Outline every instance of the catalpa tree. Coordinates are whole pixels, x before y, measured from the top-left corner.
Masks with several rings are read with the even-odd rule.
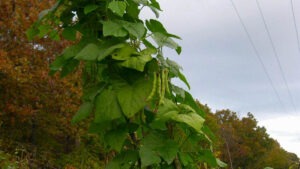
[[[141,20],[139,14],[143,8],[149,8],[157,15],[161,11],[159,3],[155,0],[95,0],[91,1],[81,0],[59,0],[52,8],[41,12],[39,19],[27,32],[29,39],[33,39],[37,35],[45,38],[49,37],[56,40],[62,37],[75,43],[65,49],[61,55],[57,57],[50,67],[52,74],[59,72],[62,77],[71,74],[78,69],[82,71],[82,84],[83,91],[82,104],[72,120],[73,123],[77,123],[87,118],[92,118],[90,125],[89,132],[98,134],[101,139],[106,150],[110,157],[106,166],[109,169],[120,168],[124,169],[128,168],[197,168],[204,164],[216,167],[226,165],[214,157],[212,149],[209,130],[204,124],[204,114],[195,102],[190,93],[172,83],[172,78],[178,78],[190,87],[178,64],[163,55],[163,47],[173,48],[179,55],[182,49],[173,39],[181,39],[176,35],[169,33],[157,19]]]

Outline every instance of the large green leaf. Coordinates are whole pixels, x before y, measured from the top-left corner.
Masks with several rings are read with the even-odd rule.
[[[151,4],[149,4],[159,10],[161,10],[159,3],[155,0],[150,0],[151,2]]]
[[[208,163],[211,167],[217,167],[218,165],[216,158],[214,156],[213,152],[210,150],[201,150],[198,154],[198,158],[200,161]]]
[[[122,24],[123,28],[127,30],[129,34],[130,34],[139,39],[142,39],[143,35],[144,36],[146,32],[146,30],[143,24],[144,23],[137,22],[139,23],[134,23],[122,21],[123,22],[119,22]]]
[[[128,34],[128,32],[118,23],[111,21],[104,21],[103,24],[103,35],[106,36],[123,37],[127,36]]]
[[[164,60],[167,65],[168,65],[170,69],[170,73],[172,73],[176,76],[179,76],[179,74],[182,69],[182,67],[176,62],[168,58]]]
[[[82,100],[92,102],[94,102],[95,97],[105,88],[106,84],[105,83],[101,83],[99,84],[95,84],[95,85],[83,88],[83,91]]]
[[[139,155],[141,159],[142,167],[143,168],[150,165],[155,164],[157,164],[161,162],[161,160],[157,153],[145,145],[146,146],[141,146],[140,150],[139,151]]]
[[[182,103],[177,106],[180,108],[180,112],[181,114],[196,113],[194,109],[188,105],[186,104],[184,104]]]
[[[95,99],[95,122],[98,123],[105,121],[109,121],[122,117],[122,112],[118,103],[117,97],[115,91],[111,90],[113,89],[107,88],[109,89],[104,89]]]
[[[98,61],[100,61],[105,58],[109,55],[111,54],[117,49],[124,47],[126,45],[123,43],[114,44],[108,43],[103,43],[100,47],[99,49],[100,51],[98,55]]]
[[[178,114],[177,116],[173,117],[173,120],[184,123],[195,129],[196,131],[201,132],[201,129],[205,120],[199,115],[196,113],[188,113],[186,114]]]
[[[176,50],[176,51],[179,55],[181,52],[181,46],[179,46],[176,42],[171,39],[174,38],[180,39],[181,38],[177,36],[172,34],[169,34],[164,27],[159,21],[152,19],[148,21],[146,21],[146,25],[149,30],[153,33],[152,37],[156,43],[160,46],[166,46]],[[156,13],[156,10],[151,8],[155,13]]]
[[[126,9],[126,13],[133,18],[134,18],[138,19],[139,17],[140,9],[139,11],[138,4],[134,3],[136,2],[131,1],[127,1],[128,5]]]
[[[158,153],[157,152],[157,148],[162,145],[162,143],[161,138],[157,136],[152,133],[143,138],[141,145],[142,144],[139,152],[140,154],[142,164],[142,168],[143,167],[154,164],[159,163],[160,163],[161,160]]]
[[[80,107],[76,114],[73,117],[71,122],[74,123],[76,123],[88,117],[92,111],[93,109],[93,103],[89,102],[84,102]]]
[[[158,51],[154,48],[147,48],[143,50],[139,53],[142,55],[147,55],[151,56],[152,54],[156,54],[157,52]]]
[[[170,120],[174,117],[179,113],[179,110],[176,104],[170,100],[166,99],[163,100],[164,104],[161,104],[158,109],[157,113],[155,115],[155,120],[151,123],[151,127],[156,129],[165,130],[166,128],[166,122]]]
[[[96,60],[100,61],[104,59],[109,55],[111,54],[117,49],[124,47],[124,45],[125,44],[121,43],[116,44],[113,42],[107,41],[109,42],[102,42],[104,43],[97,42],[93,42],[86,45],[75,57],[75,59],[90,61],[92,61]]]
[[[164,145],[157,148],[157,150],[160,156],[170,165],[172,163],[176,156],[178,151],[178,146],[176,142],[172,140],[164,140]]]
[[[146,21],[146,25],[149,30],[154,33],[155,32],[159,32],[165,34],[167,34],[167,30],[164,28],[163,24],[158,21],[158,20],[151,19]]]
[[[150,61],[152,60],[152,57],[149,55],[140,55],[142,56],[132,57],[131,57],[125,61],[120,64],[124,67],[125,67],[137,70],[141,72],[145,71],[144,70],[145,65]]]
[[[86,45],[75,57],[75,59],[84,60],[85,60],[89,61],[96,60],[100,51],[98,45],[94,43],[90,43]]]
[[[172,85],[172,90],[176,95],[181,97],[183,100],[185,97],[185,90],[175,85]]]
[[[176,50],[179,55],[181,51],[181,47],[172,39],[166,35],[162,33],[158,32],[154,32],[156,33],[153,33],[152,37],[157,44],[162,47],[162,46],[166,46],[168,47]]]
[[[129,34],[128,33],[139,39],[143,38],[146,33],[146,30],[143,24],[144,23],[139,22],[133,23],[135,22],[131,22],[120,20],[110,20],[112,21],[107,21],[103,22],[103,35],[106,36],[124,37]]]
[[[115,151],[120,152],[123,146],[124,142],[127,137],[127,132],[125,127],[123,127],[107,132],[104,137],[106,145],[110,146],[110,149],[117,150]]]
[[[203,117],[205,117],[205,112],[204,114],[203,110],[201,110],[199,106],[195,101],[195,100],[189,92],[185,91],[185,97],[183,101],[183,103],[187,104],[188,105],[194,109],[197,113]]]
[[[126,2],[122,1],[113,1],[109,3],[108,8],[114,13],[122,17],[124,14],[126,10]]]
[[[156,116],[156,121],[166,121],[171,119],[179,113],[179,109],[177,105],[175,103],[168,99],[164,99],[164,104],[161,104],[158,109]]]
[[[156,48],[152,43],[145,39],[143,39],[143,43],[147,48],[151,48],[156,49]]]
[[[142,155],[144,155],[148,154],[148,156],[152,155],[155,160],[148,159],[146,156],[145,158],[149,166],[149,164],[151,161],[153,165],[153,163],[158,161],[157,155],[158,155],[164,159],[168,164],[171,164],[175,158],[177,154],[178,150],[178,146],[176,142],[172,140],[169,139],[163,135],[159,134],[148,134],[142,141],[142,145],[141,150],[143,150],[145,154]],[[142,166],[143,164],[143,162],[142,161]],[[144,165],[144,166],[148,166],[146,165]]]
[[[189,89],[190,89],[190,86],[185,76],[184,76],[180,71],[178,76],[180,80],[186,84]]]
[[[193,134],[186,132],[186,134],[190,134],[186,136],[188,137],[185,137],[183,143],[182,141],[180,146],[182,151],[183,150],[185,151],[183,152],[192,153],[196,153],[201,149],[203,149],[203,144],[199,144],[200,139],[201,140],[205,140],[205,136],[204,136],[200,133],[195,134],[195,132],[192,132]],[[186,130],[188,130],[187,128]]]
[[[83,41],[79,43],[71,46],[67,48],[63,51],[62,55],[65,59],[69,59],[75,57],[76,54],[77,56],[77,52],[78,53],[85,47],[87,43]]]
[[[112,52],[112,57],[114,60],[118,60],[123,61],[129,59],[132,54],[136,51],[136,49],[128,44],[126,44],[126,45],[113,53]]]
[[[146,21],[146,25],[149,30],[154,33],[156,32],[164,34],[165,36],[174,38],[181,39],[180,37],[169,33],[167,31],[164,27],[163,24],[158,21],[158,20],[151,19]],[[155,8],[157,9],[159,9],[155,7],[153,6],[149,7],[153,10],[154,7],[154,10],[156,9]],[[152,12],[157,12],[155,11],[154,11]]]
[[[143,108],[146,104],[146,99],[150,93],[152,88],[152,84],[151,80],[148,80],[144,78],[140,78],[135,82],[132,85],[128,84],[121,88],[118,92],[118,100],[121,107],[124,113],[128,118],[133,116],[134,115]]]
[[[85,41],[81,41],[80,43],[73,45],[65,49],[60,56],[56,57],[56,58],[50,65],[50,74],[52,75],[57,71],[61,70],[64,66],[65,65],[72,61],[71,58],[75,57],[76,54],[82,50],[82,49],[86,44],[86,42]],[[79,63],[79,62],[74,60],[73,62],[75,63]],[[67,74],[68,71],[65,70]],[[68,68],[63,68],[66,69]]]
[[[156,50],[151,48],[147,48],[138,53],[140,54],[139,55],[133,56],[126,59],[127,56],[128,58],[128,54],[125,58],[123,54],[123,56],[122,59],[127,61],[125,61],[120,64],[124,67],[125,67],[137,70],[141,72],[143,72],[146,64],[152,60],[152,54],[155,54],[156,52]],[[135,51],[131,50],[132,53],[135,53],[133,52]],[[127,53],[129,53],[128,51]],[[120,58],[119,60],[121,60]]]

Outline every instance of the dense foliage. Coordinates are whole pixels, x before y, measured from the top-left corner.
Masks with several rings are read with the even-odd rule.
[[[24,164],[29,164],[29,168],[41,168],[39,166],[55,167],[54,163],[56,159],[60,154],[70,152],[75,146],[80,133],[78,128],[69,124],[74,113],[78,108],[80,101],[81,90],[80,86],[81,82],[78,81],[79,73],[62,80],[59,76],[48,77],[49,64],[70,42],[64,41],[56,42],[50,41],[46,38],[33,41],[28,41],[25,33],[32,23],[38,18],[39,10],[46,9],[53,5],[55,1],[44,1],[31,0],[27,1],[1,1],[0,6],[0,101],[0,159],[5,158],[13,161],[17,159],[20,168],[24,168]],[[5,164],[0,162],[0,169]],[[11,154],[12,155],[5,155],[5,151]],[[16,158],[10,157],[16,154]],[[7,165],[11,164],[7,161]]]
[[[180,65],[163,56],[163,46],[175,49],[179,54],[182,48],[172,39],[180,37],[169,33],[157,19],[143,21],[139,19],[139,13],[142,8],[149,8],[157,14],[161,10],[157,1],[137,0],[118,1],[100,0],[89,1],[81,0],[42,1],[38,0],[18,1],[0,1],[0,159],[0,168],[63,168],[67,169],[108,168],[201,168],[226,166],[214,156],[225,160],[232,169],[236,166],[248,167],[258,153],[255,149],[251,149],[240,156],[235,150],[240,148],[233,137],[246,142],[245,149],[250,148],[251,144],[244,135],[248,132],[255,137],[257,133],[247,129],[237,132],[226,132],[226,142],[230,142],[231,164],[228,158],[223,135],[220,129],[223,116],[217,118],[209,112],[206,106],[198,106],[188,92],[171,83],[171,79],[178,78],[189,86],[181,71]],[[286,156],[279,152],[284,152],[274,140],[273,153],[269,150],[268,159],[258,158],[265,164],[286,166],[295,161],[295,155]],[[25,32],[36,19],[38,21],[27,31],[30,41],[25,37]],[[217,134],[215,139],[206,124]],[[215,147],[213,152],[211,139],[214,140]],[[51,8],[39,14],[40,10]],[[207,123],[203,123],[206,115]],[[238,119],[231,123],[239,123]],[[247,161],[239,164],[239,160]],[[54,76],[48,76],[49,71]],[[262,135],[267,134],[262,130]]]
[[[72,120],[74,124],[92,115],[92,120],[88,132],[98,134],[102,144],[109,158],[105,168],[182,168],[196,168],[204,164],[214,167],[226,165],[213,156],[211,142],[207,134],[208,130],[204,125],[204,115],[188,92],[172,84],[171,79],[178,78],[189,86],[188,82],[182,73],[178,64],[163,56],[163,47],[170,47],[180,54],[181,48],[173,39],[179,39],[177,35],[170,34],[158,20],[153,19],[142,21],[139,17],[139,13],[145,7],[149,7],[158,17],[158,13],[161,9],[158,2],[154,0],[132,0],[122,1],[98,0],[92,1],[72,0],[59,0],[52,8],[43,11],[37,21],[27,32],[28,37],[33,40],[36,35],[40,37],[49,37],[55,40],[59,39],[61,34],[64,39],[76,41],[75,44],[65,49],[61,55],[50,65],[51,73],[60,72],[61,77],[65,77],[82,65],[83,94],[81,106]]]

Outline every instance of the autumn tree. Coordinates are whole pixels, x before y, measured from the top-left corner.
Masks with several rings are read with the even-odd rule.
[[[222,167],[227,166],[214,156],[207,128],[204,123],[204,113],[197,105],[190,93],[172,83],[172,78],[178,78],[190,87],[178,64],[165,56],[163,51],[164,47],[172,48],[180,55],[181,48],[174,39],[181,39],[176,35],[169,33],[161,22],[157,19],[142,20],[139,15],[142,9],[149,8],[158,17],[161,10],[159,3],[155,0],[97,0],[93,1],[73,0],[59,0],[49,9],[41,12],[41,16],[27,32],[29,39],[33,40],[41,34],[56,39],[61,35],[66,39],[74,41],[74,44],[65,49],[50,65],[51,74],[59,72],[62,77],[71,74],[78,69],[82,71],[83,86],[82,104],[72,120],[73,124],[88,119],[90,123],[89,131],[98,135],[107,155],[106,168],[110,169],[119,168],[197,168],[203,166]]]
[[[11,1],[0,1],[0,101],[0,151],[13,154],[17,153],[19,158],[29,161],[29,168],[43,168],[46,166],[53,166],[58,154],[71,151],[75,144],[78,133],[78,129],[70,124],[71,117],[78,108],[81,91],[80,85],[81,81],[78,79],[80,72],[63,80],[58,76],[49,77],[49,63],[71,42],[63,41],[50,41],[48,37],[40,33],[40,40],[29,41],[26,36],[26,31],[38,17],[40,10],[46,9],[54,4],[54,0],[47,1],[31,0],[25,1],[13,0]]]
[[[239,168],[248,169],[270,167],[282,169],[298,164],[298,158],[295,154],[287,152],[282,148],[280,146],[278,142],[269,136],[265,128],[258,126],[257,121],[252,113],[248,113],[246,117],[239,118],[236,113],[230,110],[221,110],[213,113],[208,109],[206,109],[208,114],[207,119],[207,123],[213,131],[216,134],[217,138],[214,145],[216,149],[217,154],[216,155],[227,163],[229,168],[234,169]]]

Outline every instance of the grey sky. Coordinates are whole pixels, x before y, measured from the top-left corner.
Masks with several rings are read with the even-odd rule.
[[[234,0],[237,8],[251,36],[267,70],[282,101],[282,105],[280,104],[254,51],[250,44],[246,34],[229,0],[190,0],[186,1],[178,0],[159,0],[163,11],[159,19],[161,20],[170,32],[181,36],[183,40],[178,42],[183,46],[183,53],[177,57],[175,52],[167,50],[165,54],[178,62],[183,66],[185,75],[186,75],[192,87],[191,92],[194,97],[207,104],[214,110],[228,108],[242,115],[250,112],[254,114],[261,124],[266,126],[269,133],[282,144],[283,147],[292,152],[292,150],[300,156],[300,149],[296,150],[287,145],[296,145],[300,148],[299,131],[295,128],[300,128],[295,122],[292,128],[283,129],[284,123],[289,123],[288,119],[300,119],[300,54],[297,45],[296,33],[294,26],[290,0],[261,0],[259,1],[272,37],[284,73],[295,104],[296,111],[293,106],[270,44],[264,25],[257,6],[255,0]],[[295,15],[297,20],[297,24],[300,30],[300,0],[293,0],[295,9]],[[278,118],[284,118],[287,120],[279,124]],[[278,130],[275,126],[282,126]]]

